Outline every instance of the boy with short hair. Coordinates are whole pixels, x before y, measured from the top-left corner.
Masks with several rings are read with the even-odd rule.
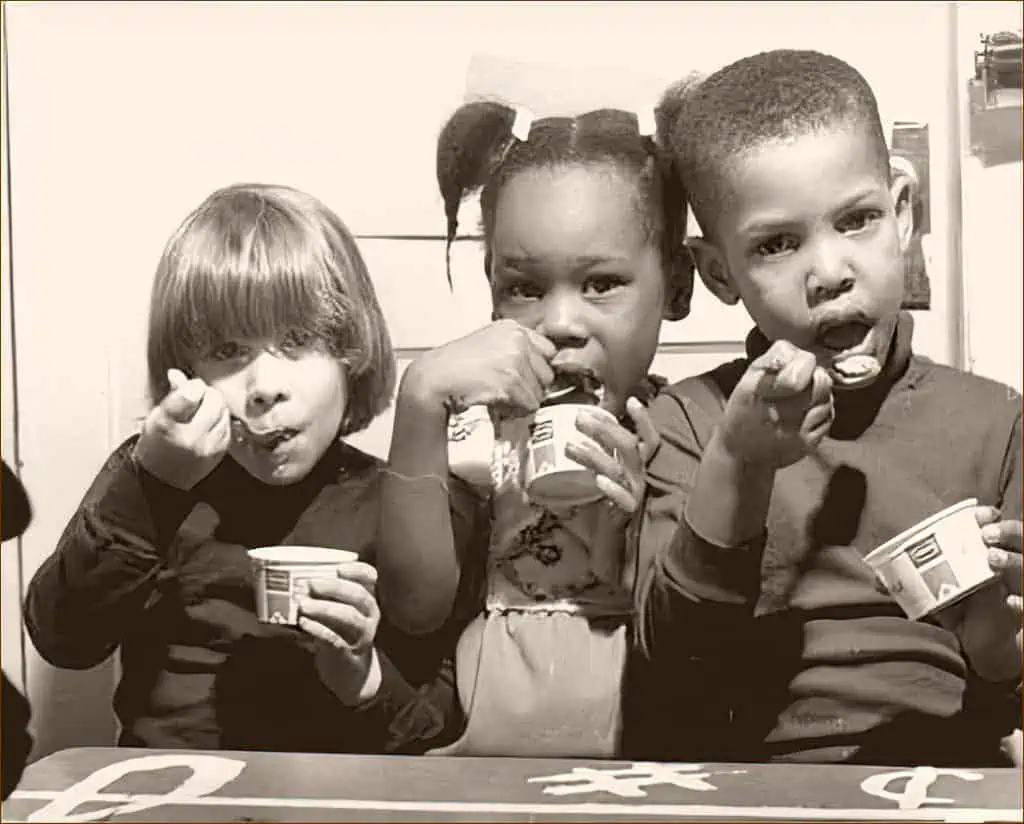
[[[816,52],[779,50],[742,59],[662,104],[662,121],[704,237],[690,242],[704,283],[724,303],[742,301],[756,326],[747,338],[747,356],[665,390],[650,409],[663,441],[649,468],[649,492],[640,544],[658,548],[647,579],[641,639],[667,712],[694,714],[680,726],[661,723],[668,734],[653,755],[741,760],[847,761],[882,764],[998,764],[1001,739],[1020,723],[1018,622],[1000,582],[973,595],[952,632],[933,619],[910,621],[876,581],[863,556],[915,523],[965,498],[977,498],[987,543],[1020,553],[1020,396],[1004,385],[937,364],[912,352],[912,316],[902,312],[902,251],[912,234],[911,206],[906,179],[893,178],[874,94],[860,73],[842,61]]]

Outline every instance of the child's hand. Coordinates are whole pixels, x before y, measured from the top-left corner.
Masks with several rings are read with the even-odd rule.
[[[745,462],[771,469],[780,469],[796,462],[815,448],[828,431],[833,419],[832,381],[825,370],[818,365],[814,356],[785,341],[776,341],[767,352],[751,363],[730,397],[719,432],[723,447],[732,455],[742,458]]]
[[[646,483],[646,466],[658,447],[660,438],[643,404],[635,398],[629,398],[625,409],[635,424],[636,434],[631,433],[609,414],[603,414],[584,409],[577,416],[577,429],[601,448],[594,448],[585,443],[570,442],[566,448],[567,456],[596,473],[598,486],[608,500],[625,513],[631,514],[640,508]]]
[[[216,467],[228,450],[231,440],[230,414],[220,393],[200,379],[189,380],[180,370],[170,369],[168,374],[171,390],[146,418],[134,452],[135,460],[151,474],[170,485],[183,490],[191,489]]]
[[[452,412],[459,412],[471,406],[482,405],[513,415],[521,415],[537,409],[553,379],[553,373],[549,363],[556,351],[554,344],[543,336],[511,320],[498,320],[466,336],[428,352],[408,368],[402,389],[431,404],[439,403]]]
[[[366,563],[355,561],[340,565],[337,579],[310,579],[308,595],[299,599],[299,628],[317,640],[316,664],[322,679],[345,704],[354,705],[373,697],[380,685],[380,665],[373,645],[380,619],[379,607],[373,594],[377,579],[377,571]]]
[[[1000,520],[1000,512],[992,507],[983,506],[976,509],[975,514],[982,531],[982,538],[989,547],[989,564],[998,577],[996,581],[965,599],[961,610],[954,609],[953,621],[968,659],[976,672],[987,680],[1002,681],[1019,677],[1021,670],[1021,572],[1022,526],[1020,520]]]
[[[1006,604],[1019,621],[1024,613],[1024,599],[1022,599],[1022,556],[1020,552],[1008,551],[992,547],[989,552],[989,563],[994,572],[999,576],[1002,583],[1008,593],[1006,597]],[[1019,631],[1017,637],[1018,652],[1021,646],[1021,636]],[[1017,528],[1019,531],[1021,522],[1017,521]]]
[[[1005,601],[1006,606],[1017,622],[1016,644],[1018,656],[1022,655],[1022,644],[1020,623],[1024,609],[1024,600],[1022,600],[1022,587],[1024,575],[1022,564],[1022,551],[1024,551],[1024,526],[1020,520],[1000,520],[1000,513],[994,507],[979,507],[976,511],[977,520],[982,529],[982,539],[989,547],[989,565],[999,578],[999,582],[1006,594]]]

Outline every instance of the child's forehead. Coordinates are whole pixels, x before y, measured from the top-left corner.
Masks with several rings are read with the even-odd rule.
[[[735,151],[720,164],[720,170],[735,179],[737,171],[754,168],[761,170],[772,167],[814,167],[820,174],[834,176],[851,167],[886,168],[887,149],[869,129],[858,124],[841,124],[761,140],[750,146]]]
[[[636,184],[621,176],[584,166],[525,172],[509,180],[498,198],[492,242],[494,253],[499,256],[544,258],[548,257],[629,256],[647,243],[649,221],[640,201]]]
[[[727,210],[742,206],[761,209],[784,208],[797,200],[810,198],[825,201],[835,198],[852,197],[859,192],[885,188],[888,184],[888,164],[886,154],[878,148],[877,141],[858,130],[822,130],[785,139],[766,141],[754,147],[734,154],[721,163],[714,176],[719,208]]]

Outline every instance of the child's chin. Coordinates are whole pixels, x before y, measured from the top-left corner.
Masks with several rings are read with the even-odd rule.
[[[265,484],[282,486],[297,483],[307,476],[311,470],[312,466],[307,466],[305,462],[296,460],[290,460],[278,463],[268,460],[253,459],[250,455],[242,460],[238,461],[249,474],[259,481]]]

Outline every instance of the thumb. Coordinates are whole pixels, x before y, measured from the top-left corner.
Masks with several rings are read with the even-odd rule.
[[[175,368],[172,368],[167,370],[167,377],[171,390],[175,390],[181,388],[184,384],[188,382],[188,378],[183,371]]]
[[[205,393],[205,386],[201,380],[189,380],[180,370],[172,369],[168,371],[168,380],[171,386],[171,390],[161,404],[166,414],[178,423],[186,423],[192,418],[198,409]]]

